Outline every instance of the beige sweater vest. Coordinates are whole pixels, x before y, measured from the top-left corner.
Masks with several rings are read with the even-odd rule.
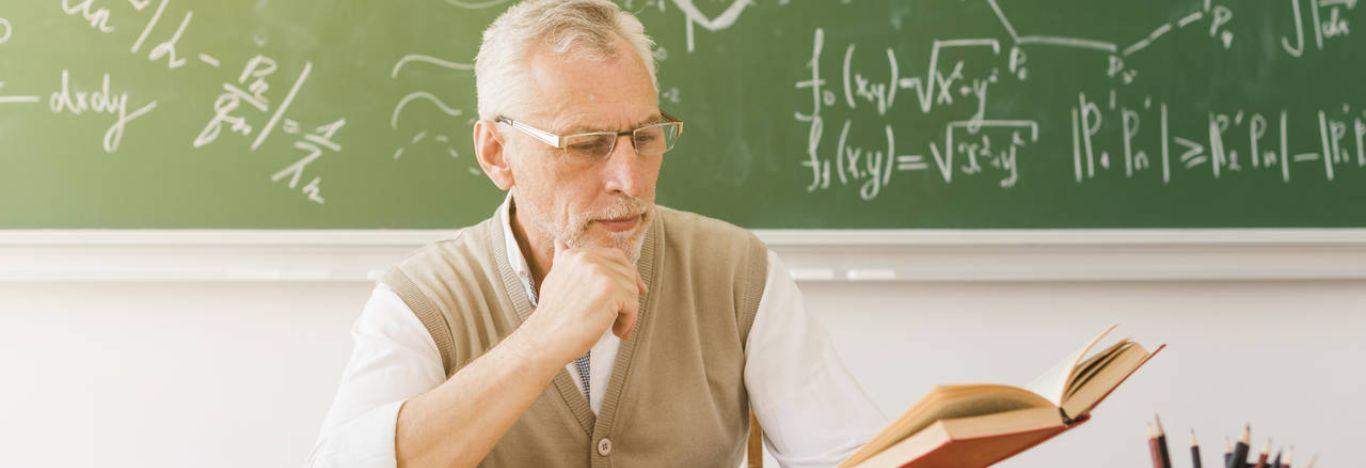
[[[738,466],[744,457],[749,407],[744,383],[745,343],[763,292],[767,271],[767,249],[754,235],[734,226],[702,216],[658,207],[643,245],[637,269],[648,287],[634,333],[621,344],[599,414],[595,416],[569,374],[562,371],[487,455],[482,466],[535,467]],[[499,343],[533,313],[526,293],[507,260],[503,228],[497,216],[416,251],[387,273],[384,279],[423,322],[437,345],[448,377]]]

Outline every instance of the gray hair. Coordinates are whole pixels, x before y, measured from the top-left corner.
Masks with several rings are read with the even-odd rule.
[[[644,62],[654,88],[658,89],[652,50],[654,43],[644,32],[644,27],[635,16],[622,10],[610,0],[528,0],[510,8],[496,19],[483,33],[483,39],[475,61],[476,89],[479,119],[489,120],[517,105],[518,88],[526,72],[526,62],[537,45],[555,54],[590,60],[605,60],[613,58],[619,53],[613,45],[617,36],[624,38]]]

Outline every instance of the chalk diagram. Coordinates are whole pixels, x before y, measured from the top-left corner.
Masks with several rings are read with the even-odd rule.
[[[8,42],[12,34],[12,27],[10,23],[6,18],[0,17],[0,45]]]
[[[699,26],[713,32],[729,28],[736,23],[744,9],[753,4],[753,0],[735,0],[717,15],[713,17],[706,14],[691,0],[672,0],[675,6],[685,14],[686,47],[691,54],[695,49],[695,28]]]
[[[442,131],[434,131],[428,127],[421,127],[414,129],[403,145],[396,148],[392,155],[393,160],[401,159],[406,151],[420,145],[438,145],[451,159],[458,159],[462,156],[457,149],[448,129],[461,128],[459,124],[465,115],[465,111],[448,103],[435,93],[427,90],[419,90],[407,94],[398,100],[390,114],[389,123],[391,130],[398,131],[409,127],[402,125],[405,110],[417,106],[434,109],[449,118],[437,123]],[[398,80],[406,67],[434,67],[438,69],[472,76],[474,64],[457,62],[420,54],[408,54],[397,61],[390,74],[391,79]],[[483,174],[476,168],[470,165],[466,171],[473,175]],[[467,124],[473,124],[473,116],[463,120]]]

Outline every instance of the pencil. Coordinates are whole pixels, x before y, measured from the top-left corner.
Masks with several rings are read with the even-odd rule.
[[[1162,465],[1160,448],[1158,447],[1157,434],[1153,427],[1152,423],[1148,423],[1149,435],[1148,442],[1153,468],[1167,468]]]
[[[1162,426],[1159,415],[1155,414],[1156,428],[1156,439],[1162,464],[1161,468],[1170,468],[1172,467],[1170,455],[1166,441],[1165,432]]]
[[[1281,465],[1282,468],[1290,468],[1291,464],[1291,461],[1293,457],[1294,449],[1293,445],[1287,449],[1285,458]]]
[[[1267,437],[1266,440],[1266,445],[1262,446],[1262,452],[1257,454],[1257,468],[1266,468],[1266,456],[1272,452],[1272,438]]]
[[[1242,468],[1247,466],[1247,458],[1249,450],[1249,446],[1251,435],[1250,424],[1246,424],[1242,435],[1234,446],[1231,459],[1226,468]]]
[[[1198,443],[1193,428],[1191,430],[1191,440],[1190,451],[1192,459],[1192,464],[1193,468],[1202,468],[1202,461],[1200,455]]]

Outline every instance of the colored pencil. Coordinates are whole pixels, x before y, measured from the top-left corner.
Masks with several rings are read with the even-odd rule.
[[[1268,438],[1266,444],[1258,456],[1255,468],[1267,468],[1267,465],[1269,456],[1269,452],[1271,445],[1271,440],[1272,439]]]
[[[1158,446],[1157,434],[1152,424],[1153,423],[1148,423],[1149,435],[1148,442],[1153,468],[1166,468],[1162,463],[1161,456],[1161,452]]]
[[[1171,468],[1172,466],[1171,459],[1166,440],[1164,428],[1163,427],[1159,416],[1155,413],[1156,429],[1156,440],[1162,464],[1160,468]]]
[[[1251,435],[1250,424],[1246,424],[1242,435],[1236,443],[1235,443],[1231,458],[1226,468],[1245,468],[1247,465],[1247,458],[1249,450],[1249,446]]]
[[[1192,459],[1192,464],[1193,468],[1202,468],[1202,462],[1200,454],[1198,442],[1193,429],[1191,429],[1191,440],[1190,451]]]

